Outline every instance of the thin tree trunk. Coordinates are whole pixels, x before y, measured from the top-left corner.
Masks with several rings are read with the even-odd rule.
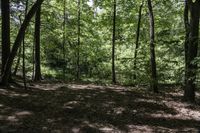
[[[41,17],[41,6],[40,6],[37,11],[36,13],[35,20],[35,36],[34,34],[35,40],[35,72],[34,81],[40,81],[42,79],[41,76],[41,68],[40,53],[40,33]]]
[[[157,83],[158,85],[157,76],[156,64],[155,49],[155,43],[154,45],[155,39],[154,23],[154,16],[152,6],[151,0],[148,0],[149,17],[150,19],[150,51],[151,57],[150,61],[151,67],[151,88],[156,94],[158,91],[158,90]]]
[[[187,61],[188,55],[188,51],[189,37],[190,31],[189,27],[190,29],[189,20],[189,15],[188,17],[189,13],[188,0],[185,0],[185,6],[184,13],[184,17],[185,31],[186,32],[185,35],[185,41],[184,45],[185,55],[185,70],[187,69],[188,59]],[[185,73],[185,77],[184,86],[185,86],[187,81],[186,78],[186,70]]]
[[[115,64],[115,47],[116,35],[115,37],[116,33],[115,34],[116,30],[116,0],[114,0],[113,5],[113,30],[112,45],[112,83],[115,84],[116,84],[116,79]]]
[[[64,0],[64,6],[63,4],[64,8],[63,17],[64,15],[63,20],[64,18],[63,23],[63,62],[64,60],[63,64],[64,62],[63,69],[63,77],[65,81],[65,64],[66,66],[65,57],[65,50],[66,36],[66,0]]]
[[[189,27],[190,29],[189,20],[189,15],[188,17],[189,13],[188,0],[185,0],[185,5],[184,14],[184,18],[185,32],[186,32],[185,37],[185,45],[184,43],[185,51],[185,66],[187,63],[186,64],[187,60],[187,58],[188,54],[187,56],[188,51],[188,47],[189,39],[190,30]]]
[[[23,59],[23,66],[22,64],[23,68],[22,70],[23,72],[23,80],[25,89],[27,89],[26,82],[26,76],[25,63],[25,35],[24,33],[22,44],[23,42],[22,47],[22,49],[23,53],[22,51],[23,55],[22,53]],[[27,14],[29,2],[30,1],[26,0],[26,6],[24,16],[24,18]],[[20,23],[21,23],[21,22],[20,21]]]
[[[8,85],[9,78],[9,74],[11,70],[12,64],[13,66],[13,61],[17,53],[18,49],[20,46],[23,40],[24,35],[27,28],[29,24],[29,23],[36,12],[37,10],[40,6],[44,0],[37,0],[28,13],[25,18],[24,22],[22,24],[18,33],[15,41],[10,54],[5,66],[4,71],[2,77],[1,84],[4,85]]]
[[[24,36],[23,40],[22,44],[23,42],[22,47],[22,48],[23,53],[22,51],[23,55],[22,53],[23,57],[22,60],[23,58],[23,66],[22,64],[23,68],[22,70],[23,72],[23,80],[25,89],[27,89],[26,84],[26,76],[25,63],[25,36]]]
[[[32,53],[32,80],[34,80],[35,74],[35,38],[34,36],[34,40],[33,38],[34,42],[33,40]]]
[[[2,24],[2,65],[1,72],[2,76],[5,69],[6,63],[10,53],[10,1],[8,0],[1,0],[1,8]],[[9,73],[8,75],[10,75]],[[9,72],[10,74],[10,71]]]
[[[195,93],[196,87],[195,83],[197,72],[197,63],[194,63],[194,61],[197,56],[198,51],[199,27],[200,9],[200,1],[191,2],[193,1],[191,0],[188,1],[188,2],[190,14],[190,27],[189,42],[188,47],[187,45],[188,50],[186,54],[187,54],[186,70],[186,82],[184,94],[184,99],[189,102],[194,102],[195,100]]]
[[[135,73],[134,71],[134,77],[133,77],[135,81],[137,77],[136,73],[137,65],[137,57],[139,45],[140,32],[141,20],[142,15],[143,1],[142,2],[141,6],[140,4],[138,19],[138,23],[136,35],[135,51],[134,54],[134,69]]]
[[[81,0],[78,0],[78,36],[77,40],[78,38],[77,51],[77,78],[76,76],[78,82],[80,79],[80,37],[81,29],[80,25],[81,15],[81,8],[80,10],[81,6],[80,8],[81,4]]]

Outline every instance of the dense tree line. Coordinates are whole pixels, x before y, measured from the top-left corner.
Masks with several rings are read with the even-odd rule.
[[[20,62],[21,54],[21,49],[23,54],[23,72],[24,82],[26,85],[26,74],[33,73],[33,80],[38,81],[42,80],[42,73],[45,73],[43,77],[59,77],[65,80],[89,80],[93,81],[96,79],[105,82],[111,79],[113,84],[119,83],[138,84],[149,83],[152,91],[159,92],[158,83],[182,83],[185,89],[184,99],[191,102],[195,102],[195,92],[198,78],[198,53],[200,4],[200,0],[186,0],[183,2],[177,2],[173,0],[165,1],[156,1],[146,0],[131,1],[115,0],[111,1],[107,0],[103,1],[93,0],[77,0],[72,1],[66,0],[53,0],[21,1],[1,0],[1,16],[2,20],[1,25],[2,54],[1,75],[1,85],[7,85],[15,79],[11,78],[17,73]],[[19,15],[21,11],[19,7],[22,7],[22,11],[25,15]],[[11,10],[13,6],[17,7],[14,12]],[[20,20],[20,29],[16,25]],[[11,29],[17,29],[14,33]],[[14,59],[18,57],[17,61]],[[33,65],[33,67],[27,67]]]

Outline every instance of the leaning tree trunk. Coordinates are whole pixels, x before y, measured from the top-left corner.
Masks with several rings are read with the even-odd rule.
[[[115,37],[116,33],[115,35],[116,29],[116,0],[114,0],[114,4],[113,2],[114,7],[112,8],[114,8],[113,13],[113,30],[112,45],[112,83],[115,84],[116,84],[116,79],[115,64],[115,45],[116,35]]]
[[[35,20],[35,36],[34,34],[35,40],[35,70],[34,75],[35,73],[34,77],[34,81],[40,81],[42,79],[41,76],[41,68],[40,53],[40,33],[41,17],[41,6],[40,6],[37,11],[36,13]]]
[[[137,57],[139,44],[140,32],[141,20],[142,14],[143,2],[142,0],[142,4],[140,6],[139,10],[138,23],[136,35],[135,51],[134,54],[134,72],[135,70],[133,77],[135,81],[137,76],[137,74],[136,76],[137,62]]]
[[[151,57],[150,61],[151,67],[151,88],[156,94],[158,91],[158,90],[157,83],[158,85],[157,76],[156,64],[155,49],[155,43],[154,45],[155,39],[154,23],[154,16],[152,6],[151,0],[148,0],[149,17],[150,19],[150,51]]]
[[[188,3],[190,15],[190,27],[189,42],[187,47],[188,49],[186,55],[187,53],[186,70],[186,82],[184,94],[184,99],[189,102],[194,102],[195,100],[195,90],[196,88],[195,83],[197,72],[197,63],[194,62],[194,61],[197,56],[198,50],[199,26],[200,8],[200,1],[198,1],[192,2],[192,0],[188,0]]]
[[[1,74],[3,74],[7,59],[8,59],[10,52],[10,1],[8,0],[1,0],[1,8],[2,24],[2,63]]]
[[[18,49],[20,46],[23,40],[24,35],[27,28],[29,24],[29,23],[36,12],[37,10],[41,5],[44,0],[37,0],[28,13],[25,18],[24,22],[22,24],[18,33],[15,41],[10,54],[8,59],[4,68],[4,72],[3,72],[1,84],[4,85],[8,85],[9,78],[9,74],[13,63],[13,61],[17,53]]]

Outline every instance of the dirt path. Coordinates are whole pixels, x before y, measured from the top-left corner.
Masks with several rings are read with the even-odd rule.
[[[181,101],[182,92],[177,89],[174,91],[169,91],[166,93],[161,93],[156,95],[148,92],[145,88],[114,86],[108,86],[86,85],[68,84],[56,83],[48,84],[45,83],[41,84],[35,84],[31,86],[29,90],[25,90],[15,87],[8,90],[0,89],[0,132],[5,133],[9,132],[22,133],[69,133],[92,133],[96,132],[109,133],[115,132],[119,133],[134,132],[192,132],[197,132],[200,128],[200,106],[187,104]]]

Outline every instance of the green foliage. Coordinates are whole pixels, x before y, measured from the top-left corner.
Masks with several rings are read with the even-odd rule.
[[[63,40],[64,0],[47,0],[42,6],[41,47],[42,74],[48,77],[63,78],[63,68],[65,68],[66,80],[74,80],[76,75],[77,45],[77,10],[78,12],[77,0],[66,0],[66,26],[66,33],[64,45],[65,49],[65,58],[63,58]],[[82,80],[89,79],[110,81],[111,77],[111,53],[112,17],[113,3],[109,0],[99,1],[101,0],[95,0],[92,4],[91,0],[81,0],[81,34],[80,57],[81,76]],[[127,84],[140,83],[147,83],[150,75],[149,64],[149,25],[147,5],[146,1],[144,1],[144,7],[142,12],[141,33],[139,44],[137,64],[137,70],[133,69],[134,54],[136,33],[139,7],[143,0],[131,1],[117,0],[116,41],[116,64],[117,78],[118,82]],[[158,78],[160,83],[179,83],[183,81],[184,69],[184,40],[183,9],[183,3],[176,0],[160,1],[153,1],[153,8],[155,17],[156,47],[156,56],[158,71]],[[33,53],[33,41],[34,23],[31,23],[26,34],[26,61],[28,73],[32,74]],[[13,20],[12,27],[12,40],[15,38],[16,32],[19,27]],[[133,80],[133,76],[134,72],[137,76],[136,82]],[[13,16],[17,17],[17,13],[13,13]],[[15,2],[16,5],[19,2]]]

